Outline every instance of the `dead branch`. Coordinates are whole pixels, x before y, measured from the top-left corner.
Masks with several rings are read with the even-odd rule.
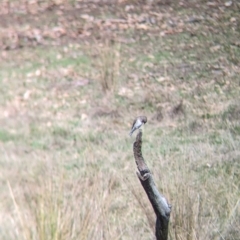
[[[148,197],[153,208],[157,218],[156,220],[155,231],[156,239],[159,240],[167,240],[168,236],[168,228],[170,216],[171,208],[166,199],[163,195],[159,193],[155,184],[151,173],[145,162],[143,157],[141,148],[142,146],[142,132],[140,129],[136,137],[136,140],[133,145],[133,149],[135,161],[139,172],[137,172],[138,177]]]

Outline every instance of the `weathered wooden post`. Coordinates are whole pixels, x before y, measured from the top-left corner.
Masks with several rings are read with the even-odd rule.
[[[138,169],[137,175],[148,197],[156,215],[155,235],[157,240],[167,240],[168,236],[168,228],[171,210],[171,206],[163,195],[159,193],[155,184],[151,173],[145,162],[143,157],[141,148],[142,146],[142,132],[140,129],[136,137],[136,140],[133,145],[133,149],[135,161]]]

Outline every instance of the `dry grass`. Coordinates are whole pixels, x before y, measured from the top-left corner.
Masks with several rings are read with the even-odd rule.
[[[110,91],[114,91],[120,77],[120,60],[121,62],[120,55],[120,44],[116,43],[115,44],[113,40],[111,43],[108,39],[104,45],[100,44],[100,46],[97,45],[97,50],[99,53],[99,62],[98,67],[100,74],[100,81],[102,89],[105,92]]]
[[[240,55],[239,49],[231,45],[229,40],[234,41],[238,33],[230,31],[226,38],[221,31],[227,28],[224,24],[231,11],[222,13],[219,21],[197,24],[191,27],[193,37],[186,32],[168,36],[144,35],[129,31],[111,44],[111,39],[77,43],[69,43],[53,47],[41,46],[4,51],[0,63],[0,157],[1,173],[0,177],[1,191],[0,238],[4,240],[101,239],[152,239],[154,235],[154,214],[136,176],[132,148],[133,140],[127,136],[134,116],[145,113],[149,120],[144,130],[143,154],[153,174],[160,191],[167,197],[172,206],[171,221],[169,231],[169,240],[239,240],[240,203],[239,186],[240,173],[239,80],[239,66],[234,62]],[[183,9],[170,14],[178,19],[189,17],[188,12]],[[212,23],[220,31],[212,34],[210,28]],[[216,41],[220,46],[209,53],[209,47],[215,46]],[[180,102],[182,111],[175,111]],[[130,39],[135,41],[123,41],[123,37]],[[223,49],[229,49],[230,55]]]

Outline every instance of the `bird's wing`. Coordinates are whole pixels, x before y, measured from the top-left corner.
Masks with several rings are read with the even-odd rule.
[[[136,118],[133,122],[132,126],[132,130],[133,129],[137,119]]]

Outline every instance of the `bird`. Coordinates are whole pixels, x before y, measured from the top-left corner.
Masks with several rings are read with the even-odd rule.
[[[133,132],[138,129],[144,124],[147,122],[147,117],[145,116],[138,116],[134,121],[132,125],[132,128],[129,134],[131,137],[133,133]]]

